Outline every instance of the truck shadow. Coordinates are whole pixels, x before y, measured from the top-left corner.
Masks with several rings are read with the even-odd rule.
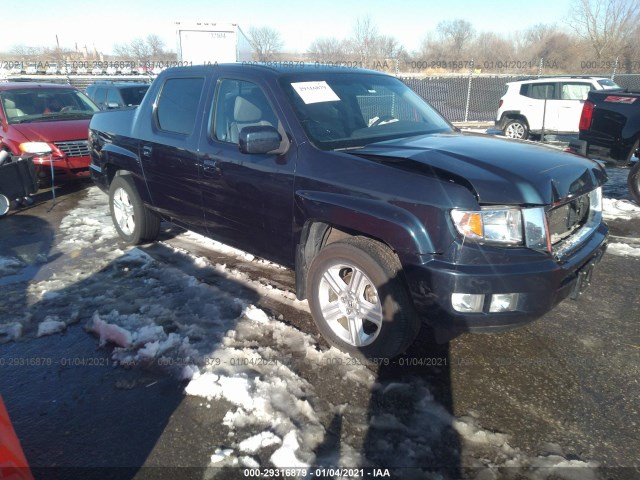
[[[417,338],[405,353],[393,359],[362,360],[375,374],[375,380],[371,389],[366,414],[366,430],[360,446],[360,467],[365,468],[365,476],[379,476],[384,475],[399,479],[414,479],[431,478],[454,479],[461,478],[461,445],[459,435],[454,426],[455,422],[451,373],[450,341],[461,332],[448,335],[437,334],[424,323]],[[352,424],[356,423],[348,405],[343,413],[334,415],[327,429],[329,433],[318,449],[319,465],[327,468],[348,467],[344,463],[343,439],[353,437]],[[382,287],[379,292],[392,290]]]

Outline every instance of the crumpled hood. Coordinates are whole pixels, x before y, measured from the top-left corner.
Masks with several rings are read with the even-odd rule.
[[[55,142],[73,140],[84,140],[88,138],[88,129],[90,118],[85,119],[65,120],[58,120],[45,122],[43,121],[10,125],[12,129],[24,136],[25,141],[37,142],[36,141],[55,143]]]
[[[547,205],[591,191],[605,182],[607,178],[603,168],[595,162],[545,146],[525,143],[478,134],[444,133],[380,142],[350,152],[359,156],[398,165],[402,169],[412,169],[419,173],[438,176],[467,186],[477,197],[480,204],[523,205]]]

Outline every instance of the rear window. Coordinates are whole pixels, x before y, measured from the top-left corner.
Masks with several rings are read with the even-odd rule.
[[[188,135],[192,133],[195,122],[198,107],[204,83],[204,78],[199,77],[197,78],[175,78],[166,80],[164,84],[159,98],[156,112],[158,125],[161,129],[166,131]]]
[[[131,87],[121,88],[120,91],[124,104],[128,106],[139,105],[149,87],[150,86],[137,86],[135,87]]]

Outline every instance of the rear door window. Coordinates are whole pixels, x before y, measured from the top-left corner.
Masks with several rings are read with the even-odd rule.
[[[528,97],[536,99],[547,99],[547,100],[556,98],[556,83],[536,83],[530,85],[528,93]]]
[[[204,77],[185,77],[183,78],[171,78],[166,80],[163,86],[157,103],[156,116],[157,123],[160,129],[170,132],[188,135],[192,133],[198,111],[197,111],[204,84]]]

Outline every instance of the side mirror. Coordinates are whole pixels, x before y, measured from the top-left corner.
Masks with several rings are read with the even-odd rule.
[[[251,154],[261,154],[272,153],[276,154],[285,152],[278,152],[282,139],[280,133],[272,126],[249,126],[241,129],[239,133],[239,148],[242,153]]]

